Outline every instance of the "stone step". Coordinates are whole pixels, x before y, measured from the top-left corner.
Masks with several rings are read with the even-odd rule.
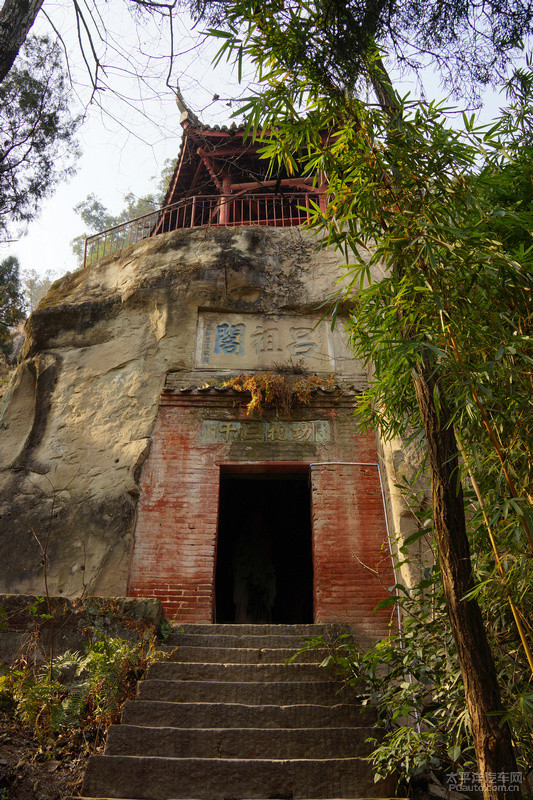
[[[302,681],[264,683],[258,682],[225,682],[189,680],[185,681],[149,679],[143,681],[138,685],[137,694],[138,699],[182,703],[200,702],[209,703],[239,703],[251,705],[323,704],[345,702],[354,698],[354,693],[342,685],[331,681]]]
[[[245,624],[231,623],[207,623],[201,624],[187,623],[172,625],[170,636],[185,634],[220,635],[220,634],[237,636],[248,635],[277,635],[299,637],[330,636],[334,633],[340,633],[348,631],[347,626],[336,626],[329,624],[314,623],[298,624],[283,624],[267,623],[261,624],[249,623]]]
[[[331,671],[318,666],[327,654],[327,649],[304,650],[298,657],[298,663],[285,663],[301,646],[303,637],[327,635],[332,626],[225,625],[181,625],[168,638],[169,659],[150,666],[146,679],[138,685],[136,700],[126,702],[122,714],[122,724],[110,728],[104,755],[91,757],[82,789],[85,798],[145,800],[184,800],[195,798],[203,800],[289,798],[312,800],[340,798],[382,798],[390,794],[392,781],[375,783],[369,758],[370,746],[366,740],[377,735],[375,710],[357,705],[356,691],[343,685]]]
[[[376,711],[370,707],[339,703],[334,705],[308,704],[267,705],[217,702],[180,703],[140,700],[129,700],[124,706],[122,714],[122,724],[151,727],[198,728],[264,728],[268,729],[305,728],[369,727],[376,723]]]
[[[221,633],[191,633],[186,632],[169,637],[166,642],[166,646],[183,646],[246,648],[260,649],[265,648],[289,648],[294,653],[300,649],[304,642],[304,638],[299,635],[293,635],[273,634],[269,635],[253,634],[244,634],[240,635]]]
[[[219,800],[223,798],[342,798],[382,797],[391,791],[391,782],[375,782],[369,762],[362,758],[300,759],[212,759],[144,757],[140,756],[105,756],[92,756],[84,778],[82,794],[89,797],[146,798],[153,800],[167,800],[171,798],[201,798],[205,800]]]
[[[259,682],[263,683],[280,682],[323,682],[331,678],[329,671],[314,664],[292,664],[288,665],[278,664],[207,664],[160,661],[151,665],[147,672],[146,680],[155,679],[170,681],[214,681],[239,683],[246,682]]]
[[[105,755],[135,755],[180,758],[190,757],[195,758],[286,759],[323,757],[324,753],[335,754],[335,757],[367,757],[371,751],[371,745],[365,740],[376,733],[373,728],[299,728],[274,730],[249,728],[215,729],[187,729],[144,727],[125,725],[114,725],[109,728],[105,751]]]
[[[175,662],[202,663],[221,663],[226,664],[233,663],[260,664],[258,663],[283,664],[294,656],[295,650],[290,648],[264,648],[188,646],[178,646],[169,650],[168,661]],[[320,663],[329,654],[326,649],[313,648],[302,652],[295,658],[295,663]]]

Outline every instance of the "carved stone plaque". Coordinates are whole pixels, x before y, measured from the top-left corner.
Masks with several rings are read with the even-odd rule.
[[[222,420],[203,420],[201,431],[201,441],[205,443],[244,442],[285,442],[294,444],[303,443],[318,443],[329,442],[331,438],[330,422],[326,420],[286,421],[277,421],[265,422],[259,421],[241,422]]]
[[[270,369],[280,366],[301,365],[313,372],[328,372],[336,370],[332,339],[327,321],[311,317],[276,315],[242,315],[213,312],[200,312],[199,317],[196,362],[197,368],[238,370],[255,369]]]

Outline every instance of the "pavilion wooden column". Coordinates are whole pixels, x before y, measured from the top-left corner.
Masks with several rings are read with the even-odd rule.
[[[230,203],[232,202],[230,196],[231,194],[232,180],[230,176],[224,176],[222,183],[222,189],[223,197],[221,198],[220,215],[219,219],[221,225],[227,225],[230,221]]]

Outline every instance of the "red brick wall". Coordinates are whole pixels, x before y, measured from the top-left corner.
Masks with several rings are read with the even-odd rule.
[[[219,483],[219,470],[209,449],[195,447],[195,428],[172,407],[161,406],[154,431],[149,457],[143,468],[134,551],[130,573],[129,596],[158,597],[164,605],[168,617],[185,622],[208,622],[212,620],[214,575]]]
[[[312,466],[312,513],[314,568],[314,605],[316,622],[350,622],[362,637],[372,639],[378,631],[384,635],[390,612],[373,613],[376,604],[388,594],[383,590],[394,583],[389,549],[386,540],[386,523],[377,466],[337,465]]]
[[[229,464],[268,464],[270,469],[276,469],[276,462],[311,464],[314,579],[314,617],[316,622],[347,622],[367,638],[384,634],[388,614],[372,615],[372,609],[393,582],[390,557],[382,547],[386,539],[386,527],[377,466],[320,465],[316,462],[347,461],[378,462],[374,435],[355,434],[349,406],[319,394],[312,407],[295,415],[294,420],[329,420],[332,439],[323,443],[265,442],[205,442],[200,436],[203,419],[247,421],[244,409],[234,407],[233,400],[226,396],[165,394],[162,400],[148,458],[143,467],[134,552],[131,565],[129,595],[134,596],[156,596],[164,603],[168,617],[183,622],[209,623],[213,620],[217,522],[220,469]]]

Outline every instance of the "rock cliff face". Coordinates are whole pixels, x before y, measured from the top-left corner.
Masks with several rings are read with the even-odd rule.
[[[341,270],[338,254],[316,250],[315,241],[296,228],[183,229],[146,240],[56,282],[27,323],[26,340],[19,367],[3,403],[0,426],[0,592],[43,593],[44,559],[50,592],[67,596],[79,594],[122,595],[126,593],[141,468],[147,453],[167,372],[194,372],[199,310],[233,313],[314,315],[319,304],[331,294]]]

